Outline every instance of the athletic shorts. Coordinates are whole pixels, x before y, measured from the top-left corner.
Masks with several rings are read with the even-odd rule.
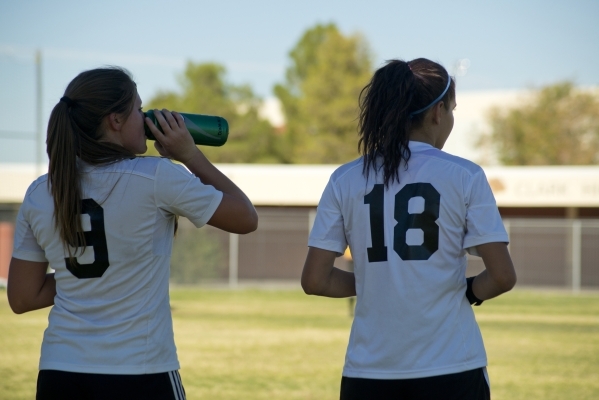
[[[142,400],[185,400],[185,392],[178,371],[151,374],[135,375],[121,375],[101,374],[79,373],[54,370],[41,370],[38,375],[36,400],[62,400],[67,399],[90,400]]]
[[[490,400],[490,391],[484,367],[478,369],[452,374],[422,378],[390,380],[369,379],[342,377],[340,400],[456,400]]]

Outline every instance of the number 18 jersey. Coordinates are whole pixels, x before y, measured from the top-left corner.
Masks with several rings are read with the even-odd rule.
[[[485,366],[487,362],[482,338],[471,307],[465,296],[467,252],[474,254],[477,245],[493,242],[509,242],[492,193],[482,169],[470,161],[447,154],[425,143],[410,141],[411,159],[399,167],[399,180],[384,186],[382,172],[370,171],[367,179],[364,175],[362,158],[341,166],[332,175],[319,203],[316,217],[308,245],[342,254],[348,245],[353,258],[357,297],[354,321],[352,326],[343,375],[349,377],[377,379],[408,379],[457,373]]]

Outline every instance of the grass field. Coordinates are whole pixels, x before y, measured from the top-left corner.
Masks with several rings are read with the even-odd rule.
[[[184,384],[189,399],[286,399],[336,399],[351,320],[347,301],[310,297],[297,290],[228,290],[176,288],[171,293],[176,339]],[[475,309],[488,352],[493,400],[543,399],[570,400],[599,399],[599,293],[587,293],[574,296],[566,293],[517,290]],[[33,399],[42,333],[46,326],[48,309],[17,316],[12,314],[3,290],[0,294],[0,399]]]

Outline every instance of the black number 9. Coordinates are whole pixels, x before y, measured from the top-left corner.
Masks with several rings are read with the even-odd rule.
[[[91,230],[83,232],[87,247],[92,245],[94,254],[94,262],[90,264],[81,264],[76,260],[71,264],[68,258],[65,258],[66,267],[73,275],[80,279],[97,278],[101,277],[108,268],[110,264],[109,263],[107,245],[105,232],[103,208],[92,199],[84,199],[82,202],[81,214],[89,214],[91,225]]]

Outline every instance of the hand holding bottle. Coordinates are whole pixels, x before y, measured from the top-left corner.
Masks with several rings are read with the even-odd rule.
[[[229,129],[227,120],[219,116],[184,113],[177,113],[183,117],[184,122],[196,145],[217,146],[221,146],[227,141]],[[152,121],[154,126],[161,130],[161,127],[157,120],[152,109],[144,114]],[[156,140],[149,127],[149,122],[145,128],[145,135],[151,140]]]
[[[162,111],[158,110],[153,110],[153,115],[162,129],[158,129],[151,119],[147,117],[145,119],[146,125],[156,140],[155,145],[156,150],[163,156],[174,159],[183,163],[187,164],[199,151],[185,124],[183,117],[178,112],[173,112],[163,109]]]

